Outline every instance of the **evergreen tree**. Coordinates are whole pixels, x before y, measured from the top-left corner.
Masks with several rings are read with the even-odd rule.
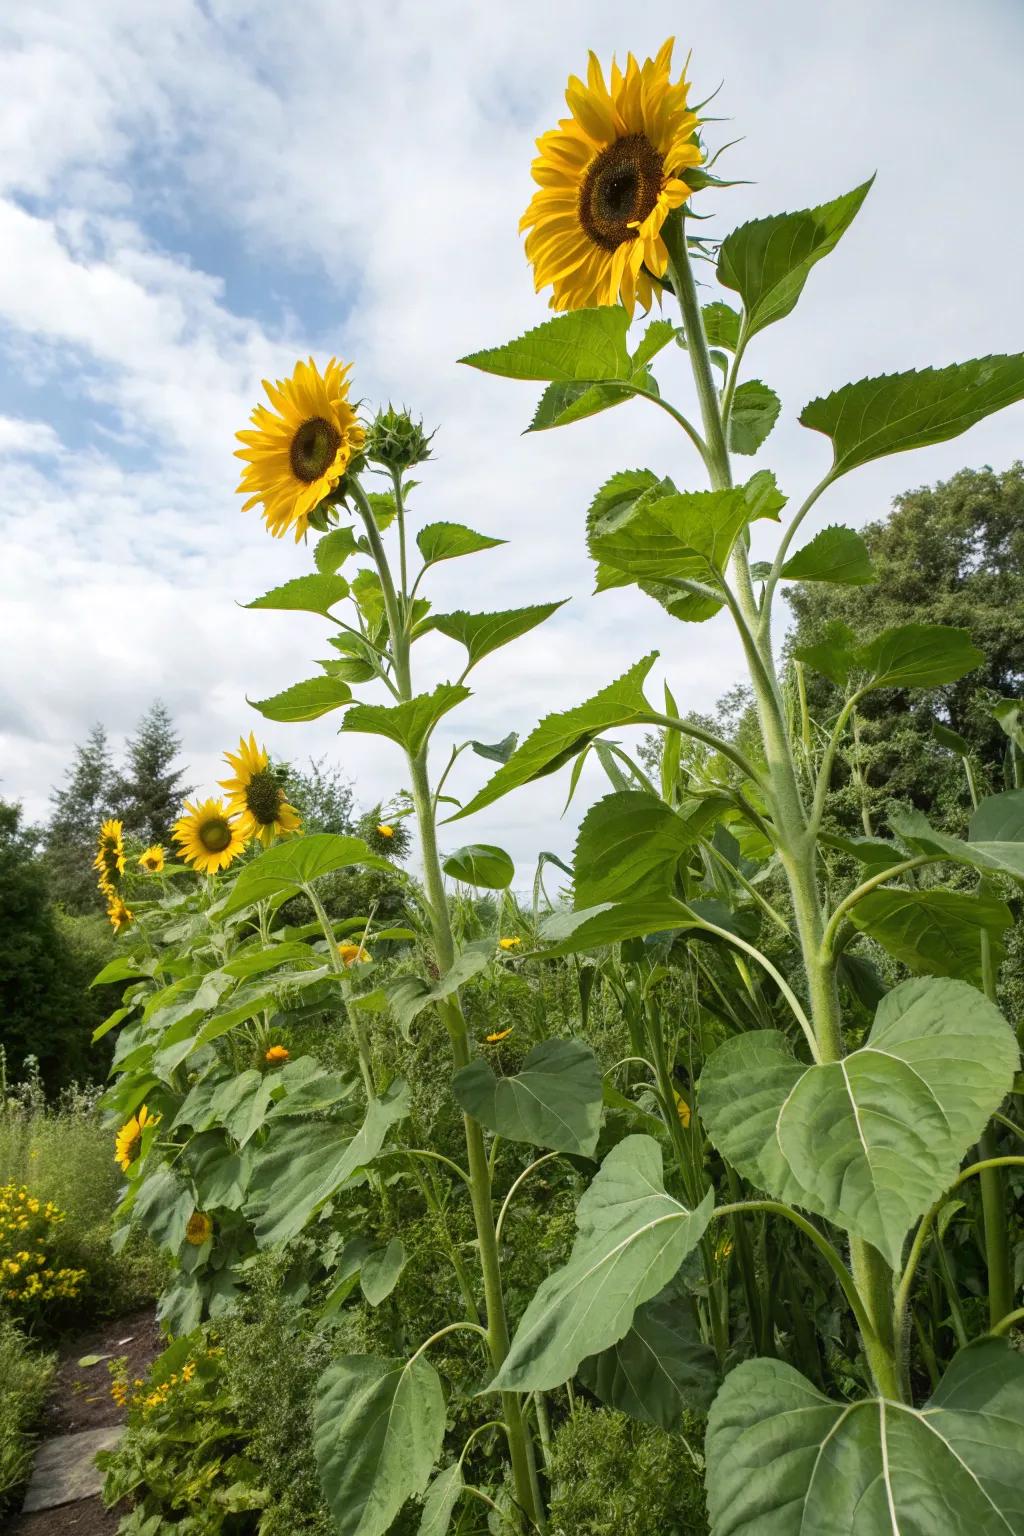
[[[182,785],[185,769],[174,766],[181,744],[169,711],[160,700],[156,700],[138,722],[135,734],[126,741],[124,766],[117,778],[114,797],[118,816],[123,820],[126,835],[133,835],[146,844],[168,844],[173,822],[180,813],[182,802],[192,791],[190,786]]]
[[[324,832],[347,834],[354,830],[354,796],[351,782],[337,765],[325,765],[325,759],[310,760],[308,769],[300,769],[290,764],[280,765],[285,776],[288,798],[299,812],[304,830],[311,833]]]
[[[117,777],[105,729],[96,723],[85,742],[74,749],[74,756],[61,787],[50,792],[53,810],[45,836],[45,858],[48,881],[54,896],[68,911],[82,913],[102,910],[103,904],[96,891],[96,881],[92,866],[98,829],[103,820],[115,813]]]

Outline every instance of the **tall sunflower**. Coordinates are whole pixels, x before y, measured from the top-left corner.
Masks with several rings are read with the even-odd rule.
[[[262,381],[273,410],[260,403],[251,414],[253,429],[235,434],[244,445],[235,455],[246,461],[238,491],[248,496],[243,511],[262,501],[264,521],[272,536],[281,537],[293,527],[297,543],[306,531],[310,514],[340,481],[354,456],[361,450],[366,435],[348,398],[350,368],[331,358],[322,375],[312,359],[297,364],[290,380]]]
[[[110,819],[102,824],[99,834],[97,850],[93,865],[99,876],[98,883],[100,890],[109,897],[114,894],[117,880],[124,875],[126,866],[123,837],[123,824],[120,820]]]
[[[185,801],[185,814],[175,823],[172,836],[180,845],[181,858],[194,865],[197,871],[212,874],[225,868],[245,850],[246,840],[242,835],[237,820],[233,818],[222,800],[214,797],[196,804]]]
[[[265,748],[259,747],[251,733],[248,742],[241,737],[237,753],[225,752],[225,760],[234,771],[234,777],[219,783],[228,793],[228,811],[237,816],[240,834],[246,841],[257,838],[268,847],[275,837],[297,833],[302,829],[298,812],[288,803],[285,792],[269,765],[269,755]]]
[[[669,81],[674,38],[667,40],[654,59],[639,65],[630,53],[624,74],[613,59],[609,87],[594,53],[590,53],[586,83],[570,76],[565,98],[571,115],[536,141],[539,153],[531,168],[539,187],[519,225],[527,231],[526,253],[534,268],[536,289],[552,285],[551,307],[561,311],[622,302],[631,315],[637,302],[649,309],[660,277],[665,274],[669,257],[660,233],[667,217],[692,194],[682,174],[705,158],[697,137],[699,119],[687,102],[690,87],[684,73],[674,85]]]

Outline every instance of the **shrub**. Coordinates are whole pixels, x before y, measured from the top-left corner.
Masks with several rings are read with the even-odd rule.
[[[552,1444],[551,1536],[699,1536],[708,1530],[702,1488],[703,1460],[684,1438],[629,1419],[624,1415],[577,1402],[573,1412],[554,1433]]]
[[[54,1372],[53,1358],[32,1351],[19,1327],[0,1312],[0,1516],[10,1507],[12,1493],[25,1481],[30,1467],[33,1447],[30,1432],[40,1413]]]

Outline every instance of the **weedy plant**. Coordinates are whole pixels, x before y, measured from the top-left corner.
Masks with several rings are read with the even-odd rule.
[[[553,1432],[580,1394],[675,1432],[707,1410],[707,1502],[715,1535],[1018,1529],[1024,1444],[1024,1362],[1006,1338],[1017,1322],[1006,1182],[1024,1158],[1002,1150],[1019,1046],[996,1001],[1001,938],[1024,873],[1024,789],[982,798],[962,839],[909,812],[892,818],[887,837],[826,836],[821,823],[833,769],[872,691],[934,686],[966,676],[980,658],[964,630],[914,623],[864,637],[843,628],[797,656],[845,691],[835,720],[809,720],[799,670],[780,677],[773,649],[773,604],[782,582],[871,582],[871,560],[857,532],[833,525],[798,546],[803,521],[833,483],[872,459],[951,438],[1024,394],[1022,355],[850,383],[804,407],[799,420],[831,441],[833,463],[793,512],[770,470],[738,478],[733,459],[759,451],[780,413],[777,395],[743,368],[756,337],[795,309],[813,266],[833,250],[862,207],[871,182],[818,207],[742,225],[716,245],[696,231],[692,195],[717,186],[685,79],[671,81],[671,43],[655,59],[569,80],[569,116],[539,141],[526,251],[560,315],[518,339],[462,360],[483,372],[545,384],[530,430],[551,429],[640,398],[667,416],[709,488],[682,490],[659,470],[625,469],[597,490],[586,524],[600,592],[634,585],[684,625],[729,613],[748,664],[761,741],[742,747],[644,695],[653,653],[582,705],[548,717],[521,743],[464,741],[434,778],[427,757],[436,726],[469,699],[468,676],[484,658],[553,615],[557,601],[499,613],[433,612],[423,591],[433,567],[502,542],[448,521],[411,528],[412,472],[430,459],[430,438],[407,411],[360,420],[341,364],[300,363],[242,432],[243,489],[274,535],[315,536],[315,568],[249,606],[321,614],[333,627],[319,674],[255,705],[269,720],[301,722],[343,708],[342,732],[382,735],[402,754],[410,797],[359,837],[304,835],[254,740],[232,756],[231,800],[191,806],[176,835],[202,883],[154,870],[150,897],[122,901],[115,828],[97,862],[133,951],[102,974],[128,980],[108,1105],[127,1119],[118,1150],[129,1181],[122,1208],[180,1256],[164,1315],[178,1333],[231,1306],[259,1247],[311,1243],[329,1283],[323,1316],[338,1316],[358,1282],[371,1305],[395,1295],[394,1349],[336,1358],[317,1385],[314,1440],[327,1500],[344,1536],[382,1536],[421,1497],[421,1532],[439,1536],[478,1504],[494,1530],[547,1530]],[[572,871],[573,908],[535,922],[510,904],[510,930],[444,883],[506,894],[515,868],[501,847],[473,842],[442,858],[437,825],[482,809],[593,751],[613,786],[582,820]],[[541,1038],[511,1072],[487,1048],[508,1038],[499,989],[487,1045],[468,1028],[464,992],[513,950],[573,967],[580,1026],[573,1038]],[[449,1243],[465,1314],[408,1341],[401,1325],[402,1238],[374,1246],[373,1217],[411,1195],[435,1216],[469,1208],[473,1235]],[[509,1212],[560,1162],[585,1180],[571,1253],[527,1298],[507,1293]],[[376,932],[372,913],[339,935],[316,882],[341,867],[377,868],[406,819],[417,830],[423,881],[407,880],[408,927]],[[446,1042],[463,1146],[418,1139],[410,1085],[375,1057],[370,1033],[383,1016],[406,1042]],[[942,1243],[978,1185],[987,1317],[970,1305]],[[335,1071],[293,1049],[301,1019],[326,1010],[342,1020],[359,1072]],[[628,1035],[627,1059],[601,1062],[586,1039],[599,991]],[[430,633],[462,647],[455,681],[421,682],[415,644]],[[630,725],[663,732],[660,782],[605,735]],[[696,414],[669,401],[652,367],[683,349],[692,375]],[[452,769],[467,750],[499,766],[465,804],[452,794]],[[774,558],[750,563],[751,526],[781,525]],[[888,989],[869,962],[873,943],[913,974]],[[381,965],[377,942],[413,942],[416,967]],[[949,891],[926,876],[951,865],[976,877],[977,889]],[[276,913],[301,893],[317,921],[288,929]],[[701,304],[695,262],[734,298]],[[633,311],[657,298],[665,311],[630,342]],[[358,685],[376,684],[386,702],[352,702]]]

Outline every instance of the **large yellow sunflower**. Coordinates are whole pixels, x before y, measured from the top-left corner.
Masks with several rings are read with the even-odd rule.
[[[365,433],[348,398],[350,368],[331,358],[322,376],[312,358],[298,363],[290,380],[262,381],[273,409],[257,404],[251,417],[254,429],[235,434],[244,445],[235,455],[247,461],[238,490],[248,496],[243,511],[262,501],[265,524],[273,536],[282,537],[289,528],[294,528],[296,543],[307,530],[309,515],[334,488],[365,441]]]
[[[247,741],[241,737],[237,753],[225,752],[225,759],[234,772],[234,777],[219,783],[228,793],[228,809],[230,814],[237,815],[240,834],[246,841],[257,838],[268,847],[275,837],[298,833],[301,829],[299,814],[288,802],[284,791],[269,765],[269,756],[265,748],[258,747],[253,733]]]
[[[151,1114],[144,1104],[136,1114],[118,1130],[115,1140],[115,1161],[126,1172],[137,1158],[141,1149],[143,1132],[147,1127],[156,1123],[160,1117]]]
[[[97,851],[92,865],[99,873],[98,885],[101,891],[108,896],[113,896],[117,879],[124,875],[126,868],[123,838],[123,824],[120,820],[110,819],[103,823],[100,830]]]
[[[196,804],[185,801],[185,814],[174,824],[173,837],[180,845],[181,858],[194,865],[197,871],[212,874],[225,868],[245,850],[246,839],[241,833],[237,820],[233,818],[222,800],[214,797]]]
[[[673,39],[667,40],[654,59],[639,65],[630,53],[624,74],[613,60],[609,88],[594,53],[590,54],[586,84],[570,76],[565,98],[572,115],[536,141],[539,152],[531,171],[539,186],[519,226],[528,232],[525,251],[534,268],[536,289],[552,285],[551,307],[560,311],[621,302],[632,315],[636,302],[649,309],[657,288],[652,279],[664,276],[669,258],[660,234],[666,218],[692,194],[680,173],[703,162],[703,151],[697,139],[698,116],[687,104],[689,86],[684,74],[674,85],[669,81]]]

